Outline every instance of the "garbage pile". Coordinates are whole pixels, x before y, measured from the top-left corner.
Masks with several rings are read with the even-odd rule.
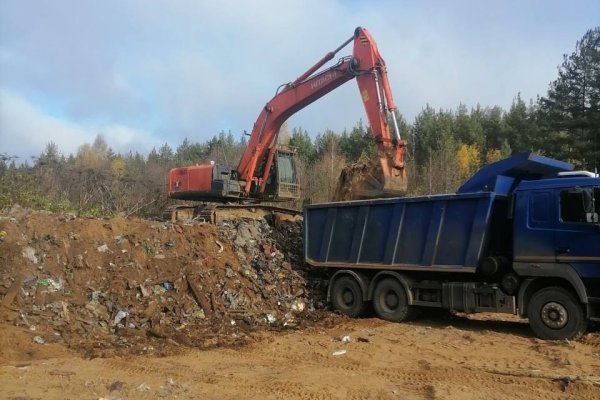
[[[17,207],[0,217],[0,290],[2,322],[29,328],[35,343],[62,343],[91,357],[133,353],[168,354],[178,347],[189,346],[202,348],[242,344],[252,339],[252,332],[261,329],[285,329],[301,327],[319,319],[324,298],[318,279],[309,280],[302,260],[301,223],[260,219],[234,219],[223,221],[217,226],[198,222],[176,223],[117,217],[109,219],[83,218],[67,213],[36,212]]]

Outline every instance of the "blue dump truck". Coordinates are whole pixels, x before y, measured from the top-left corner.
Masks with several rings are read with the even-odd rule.
[[[328,296],[335,309],[351,317],[360,316],[370,303],[377,316],[388,321],[408,321],[425,308],[438,308],[468,313],[482,312],[509,313],[527,317],[534,333],[544,339],[573,339],[584,333],[590,321],[600,321],[600,177],[587,171],[574,171],[570,164],[530,153],[521,153],[482,168],[454,194],[352,201],[309,205],[304,210],[304,259],[310,266],[326,268],[330,271]]]

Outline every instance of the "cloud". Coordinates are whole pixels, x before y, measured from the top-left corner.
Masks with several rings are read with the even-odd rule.
[[[72,123],[53,117],[44,114],[32,104],[19,97],[2,90],[0,94],[0,152],[27,157],[37,156],[47,143],[51,141],[55,142],[63,152],[74,153],[82,142],[93,140],[89,132]]]
[[[20,156],[18,161],[24,162],[40,154],[49,142],[54,142],[64,155],[76,154],[78,147],[85,143],[91,143],[98,134],[103,134],[108,143],[116,152],[143,151],[148,151],[154,146],[160,146],[160,141],[137,129],[121,125],[107,125],[92,127],[86,127],[46,114],[40,109],[23,98],[0,89],[0,153]]]
[[[19,149],[21,156],[42,148],[53,132],[71,139],[63,141],[71,152],[99,132],[126,129],[140,152],[157,142],[178,145],[184,137],[200,142],[223,130],[237,134],[251,130],[256,117],[280,84],[293,80],[324,55],[352,35],[355,26],[362,25],[371,31],[386,62],[398,110],[411,121],[426,104],[439,108],[455,108],[459,103],[508,106],[519,91],[525,100],[545,92],[564,53],[571,51],[586,29],[597,24],[600,3],[590,0],[567,3],[542,1],[520,2],[430,2],[285,0],[227,1],[106,0],[98,3],[67,0],[44,2],[0,0],[0,86],[10,106],[30,115],[37,123],[2,109],[0,147]],[[350,82],[290,118],[289,127],[301,126],[314,135],[328,128],[336,130],[352,127],[358,120],[366,118],[355,83]],[[9,143],[4,128],[30,136],[21,143]],[[341,51],[340,56],[351,53],[351,46]]]

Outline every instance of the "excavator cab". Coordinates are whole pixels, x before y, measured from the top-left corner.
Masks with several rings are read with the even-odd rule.
[[[230,166],[214,163],[173,169],[169,171],[168,187],[169,197],[184,200],[211,201],[225,202],[249,200],[259,198],[267,201],[282,202],[300,199],[300,191],[297,179],[296,164],[296,152],[286,146],[277,149],[275,153],[274,162],[269,174],[263,193],[258,193],[260,187],[258,177],[252,186],[250,199],[244,195],[243,187],[246,182],[238,179]]]
[[[300,198],[300,193],[296,169],[296,152],[288,150],[278,149],[276,154],[277,162],[276,168],[278,181],[277,198],[284,201],[287,200],[295,200]]]
[[[288,146],[278,145],[275,155],[275,161],[268,178],[264,193],[264,198],[274,201],[288,201],[300,199],[300,192],[297,175],[296,164],[296,151]]]

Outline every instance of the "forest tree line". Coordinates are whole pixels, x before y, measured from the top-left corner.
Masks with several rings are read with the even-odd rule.
[[[443,110],[425,106],[411,123],[401,115],[396,116],[403,139],[407,140],[407,165],[409,177],[409,194],[431,194],[452,192],[469,176],[481,166],[519,152],[528,150],[573,163],[578,168],[594,171],[600,167],[600,26],[588,31],[576,45],[572,54],[566,55],[558,69],[558,77],[551,83],[545,95],[526,101],[517,93],[510,108],[458,105],[457,109]],[[194,142],[186,139],[175,149],[166,144],[146,154],[135,153],[121,154],[113,152],[102,135],[98,135],[94,142],[80,146],[76,154],[64,155],[53,142],[48,143],[43,151],[29,163],[20,163],[13,157],[0,151],[0,210],[18,204],[25,207],[76,212],[85,215],[104,215],[118,213],[146,216],[158,215],[170,202],[166,197],[166,176],[170,168],[214,161],[235,167],[247,143],[244,135],[238,138],[230,132],[221,132],[206,142]],[[292,206],[299,207],[306,202],[330,201],[341,170],[345,165],[375,156],[376,146],[368,127],[363,121],[358,121],[352,129],[339,132],[328,130],[315,135],[299,127],[282,129],[279,138],[297,149],[299,180],[302,190],[302,199]]]

